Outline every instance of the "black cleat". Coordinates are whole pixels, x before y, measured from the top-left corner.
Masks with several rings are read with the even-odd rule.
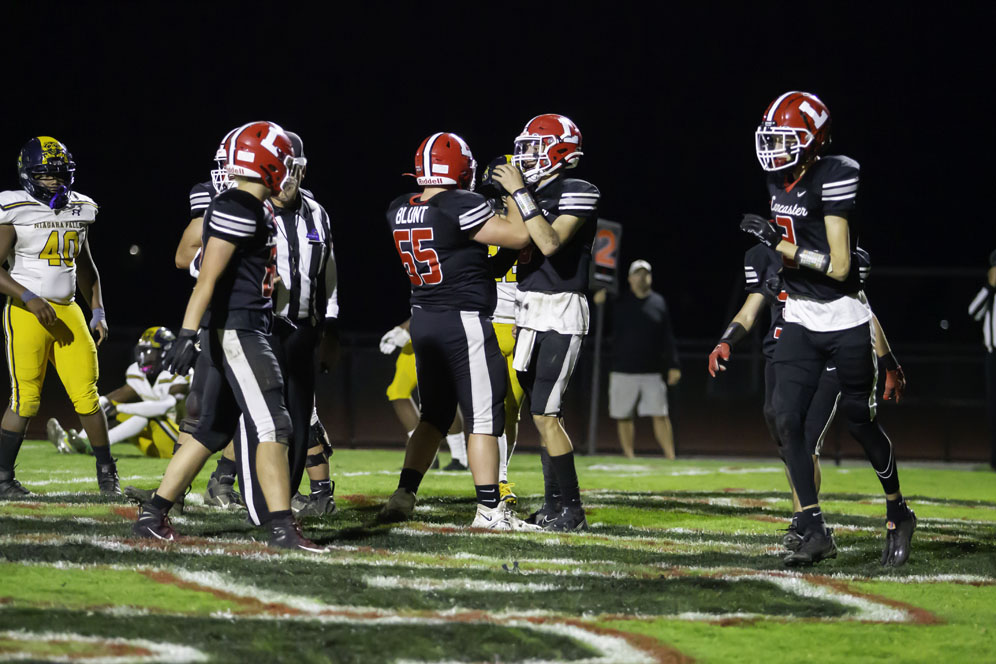
[[[320,517],[330,515],[336,512],[336,506],[334,498],[334,488],[335,484],[333,481],[328,489],[312,493],[306,496],[298,494],[292,502],[292,510],[297,518],[305,518]]]
[[[9,471],[0,471],[0,499],[10,499],[15,500],[32,494],[31,492],[24,488],[14,476],[14,470]]]
[[[132,534],[139,537],[168,541],[176,541],[177,535],[170,524],[167,514],[163,511],[146,506],[142,508],[137,519],[132,528]]]
[[[269,525],[271,534],[268,544],[272,547],[316,553],[324,553],[326,549],[315,544],[303,536],[299,524],[292,518],[278,522],[273,522]]]
[[[205,505],[223,509],[237,509],[245,506],[242,496],[234,487],[234,477],[225,476],[223,480],[211,475],[206,489],[203,495]],[[225,481],[231,478],[231,482]]]
[[[798,549],[787,556],[783,560],[784,564],[789,567],[800,566],[810,566],[824,559],[836,558],[837,550],[832,529],[825,528],[807,533],[803,538]]]
[[[456,459],[452,459],[450,463],[446,466],[441,469],[444,471],[467,471],[468,467]]]
[[[102,495],[115,497],[123,495],[119,485],[119,479],[115,463],[113,461],[108,464],[97,464],[97,480],[98,486]]]
[[[576,507],[564,506],[559,515],[552,519],[547,521],[542,527],[546,530],[557,531],[580,531],[588,529],[588,525],[583,507],[579,506]]]
[[[137,504],[140,508],[151,502],[156,490],[150,489],[142,489],[132,486],[126,486],[123,492],[125,497],[131,501]],[[185,495],[181,494],[174,503],[173,508],[177,509],[177,513],[183,513]]]
[[[782,544],[786,550],[793,552],[798,551],[802,544],[803,540],[802,534],[798,531],[796,523],[792,523],[789,527],[785,529],[785,533],[782,537]]]
[[[886,542],[881,561],[882,566],[899,567],[906,563],[909,557],[911,548],[911,540],[917,524],[916,516],[912,510],[908,510],[908,517],[898,522],[888,521],[886,525]]]
[[[529,524],[545,527],[547,523],[552,521],[557,518],[562,510],[562,505],[558,502],[552,505],[546,503],[539,509],[530,514],[524,521]]]

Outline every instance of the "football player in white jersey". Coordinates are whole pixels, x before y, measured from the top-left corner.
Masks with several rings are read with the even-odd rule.
[[[106,338],[108,329],[104,313],[100,278],[89,249],[88,234],[99,207],[92,199],[73,190],[75,163],[64,145],[52,137],[40,136],[27,141],[17,161],[22,190],[0,191],[0,256],[4,256],[10,268],[0,271],[0,292],[8,297],[3,314],[7,359],[11,380],[11,400],[0,424],[0,498],[16,499],[29,494],[14,477],[14,463],[30,420],[39,411],[41,390],[49,362],[54,366],[91,441],[96,458],[98,487],[104,495],[120,495],[116,466],[110,455],[106,418],[98,402],[96,383],[98,374],[96,346],[90,332],[97,334],[97,345]],[[92,313],[89,325],[75,299],[77,284]]]
[[[171,458],[179,433],[177,412],[189,390],[190,376],[178,376],[162,369],[162,359],[175,339],[175,335],[166,327],[151,327],[143,332],[135,349],[135,361],[127,368],[125,384],[100,399],[101,405],[113,426],[109,433],[109,443],[113,445],[124,442],[135,444],[145,455],[156,458]],[[79,435],[74,429],[64,430],[55,418],[51,418],[47,425],[48,438],[60,452],[92,453],[86,434]]]

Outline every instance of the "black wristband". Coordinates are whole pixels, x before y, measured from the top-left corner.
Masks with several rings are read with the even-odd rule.
[[[898,360],[894,354],[894,353],[890,351],[886,354],[880,357],[880,361],[886,370],[893,371],[900,367]]]
[[[512,197],[518,208],[523,221],[533,218],[542,214],[532,195],[526,187],[522,187],[513,193]]]
[[[747,330],[738,322],[732,322],[720,339],[718,343],[727,343],[731,348],[747,335]]]

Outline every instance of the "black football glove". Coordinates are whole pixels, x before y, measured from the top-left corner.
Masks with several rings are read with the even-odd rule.
[[[196,360],[198,352],[196,347],[197,335],[197,330],[181,329],[175,340],[164,357],[163,364],[166,370],[176,375],[182,376],[187,374],[193,366]]]
[[[759,242],[773,249],[784,239],[781,232],[770,220],[754,214],[748,213],[744,213],[740,225],[740,229],[744,232],[755,236]]]
[[[481,194],[488,198],[500,198],[510,194],[504,190],[502,185],[493,179],[493,171],[497,166],[511,163],[511,155],[500,155],[487,164],[482,172],[480,186],[478,190]]]

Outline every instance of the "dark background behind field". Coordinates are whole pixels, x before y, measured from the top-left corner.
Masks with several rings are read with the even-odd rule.
[[[192,280],[172,266],[175,245],[188,218],[187,191],[208,176],[216,144],[228,129],[247,121],[267,118],[303,135],[309,159],[308,186],[331,213],[340,271],[341,322],[350,350],[323,408],[340,440],[399,443],[403,436],[382,396],[392,365],[374,349],[378,335],[406,317],[408,286],[382,216],[388,201],[414,184],[404,177],[419,141],[434,130],[456,131],[467,139],[480,163],[508,150],[525,121],[539,112],[563,112],[581,127],[586,155],[576,174],[597,184],[603,193],[601,215],[624,224],[622,260],[651,260],[657,289],[669,299],[683,353],[685,380],[673,396],[679,452],[769,453],[748,348],[720,386],[705,382],[704,358],[738,304],[742,254],[752,243],[735,228],[741,212],[766,209],[763,175],[753,154],[753,131],[766,104],[788,88],[814,91],[830,106],[835,132],[831,151],[851,155],[863,165],[856,224],[875,264],[868,292],[911,381],[909,404],[887,414],[885,422],[898,447],[942,458],[985,458],[980,330],[965,314],[995,244],[990,209],[993,187],[992,5],[945,5],[922,11],[901,3],[796,5],[604,3],[590,10],[579,3],[490,4],[444,14],[400,4],[298,6],[244,3],[73,3],[8,3],[0,49],[6,68],[0,155],[0,188],[15,188],[17,150],[31,135],[52,134],[69,145],[79,165],[77,188],[102,204],[90,242],[102,274],[114,343],[101,350],[103,391],[117,385],[138,330],[155,323],[178,327]],[[583,439],[590,367],[582,364],[574,390],[578,414],[568,413],[568,426]],[[604,443],[609,450],[615,435],[606,427]]]

